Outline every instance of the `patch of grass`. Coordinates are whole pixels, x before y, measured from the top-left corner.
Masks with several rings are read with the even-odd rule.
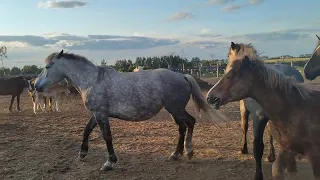
[[[287,59],[266,59],[265,62],[268,63],[284,62],[290,63],[291,61],[294,62],[298,62],[300,61],[305,62],[309,60],[311,58],[289,58]]]

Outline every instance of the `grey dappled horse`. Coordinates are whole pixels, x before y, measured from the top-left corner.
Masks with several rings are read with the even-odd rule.
[[[320,38],[317,34],[318,42],[316,47],[309,61],[306,63],[304,68],[304,72],[306,79],[310,80],[314,80],[317,76],[320,76]]]
[[[249,117],[253,122],[253,135],[254,133],[253,150],[254,156],[256,163],[256,169],[254,177],[255,180],[263,180],[262,165],[262,158],[264,150],[263,135],[267,124],[269,120],[269,118],[257,101],[251,98],[247,98],[240,100],[241,127],[242,129],[242,141],[241,154],[248,154],[247,143],[247,139],[248,123]],[[251,44],[237,43],[231,42],[228,54],[228,62],[226,70],[226,74],[232,68],[234,63],[241,57],[248,55],[253,56],[258,56],[257,51]],[[301,83],[305,81],[304,80],[301,74],[298,70],[293,67],[283,64],[269,64],[265,65],[285,75],[293,78]],[[269,132],[269,140],[270,144],[268,158],[267,156],[269,162],[273,162],[275,159],[275,155],[273,143],[273,136]]]
[[[185,146],[189,159],[193,157],[192,140],[192,136],[195,122],[195,118],[188,113],[185,109],[191,94],[199,110],[204,110],[209,116],[211,107],[207,104],[195,79],[190,75],[185,75],[165,69],[148,70],[146,71],[125,73],[117,72],[114,68],[97,66],[84,57],[78,55],[65,53],[64,54],[63,50],[59,53],[53,53],[46,58],[46,66],[38,77],[35,87],[37,91],[42,92],[50,85],[60,81],[65,78],[75,86],[81,95],[86,108],[91,111],[92,116],[84,130],[79,158],[83,158],[87,155],[88,149],[88,140],[90,133],[98,123],[108,150],[109,156],[107,161],[100,170],[111,170],[117,161],[113,145],[109,122],[109,117],[117,118],[129,121],[141,121],[149,119],[156,115],[163,107],[171,114],[174,120],[179,127],[179,135],[177,147],[170,157],[174,160],[178,159],[179,155],[183,155],[186,129],[188,129]]]

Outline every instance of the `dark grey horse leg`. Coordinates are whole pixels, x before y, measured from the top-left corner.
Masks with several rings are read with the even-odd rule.
[[[261,116],[259,117],[254,117],[253,120],[254,139],[253,148],[254,156],[256,163],[256,170],[254,178],[256,180],[263,180],[262,165],[262,158],[264,150],[263,136],[265,128],[266,125],[269,119],[265,116]]]
[[[177,118],[172,117],[176,123],[179,127],[179,134],[178,143],[176,149],[171,155],[169,159],[174,160],[178,160],[180,155],[183,155],[184,147],[185,135],[187,127],[185,123],[182,122]]]
[[[246,108],[243,100],[241,100],[240,103],[240,109],[241,121],[242,137],[242,144],[241,153],[244,154],[248,154],[247,141],[248,122],[249,115],[250,113],[247,108]]]
[[[193,152],[192,143],[192,139],[194,127],[196,121],[194,117],[193,117],[189,114],[186,112],[187,113],[189,117],[186,122],[188,129],[187,135],[185,143],[185,146],[187,153],[188,158],[190,159],[192,158],[194,153]]]
[[[16,96],[12,95],[11,102],[9,107],[9,111],[12,112],[12,107],[15,97]]]
[[[109,156],[107,161],[100,170],[104,171],[108,171],[113,169],[113,165],[117,162],[117,158],[113,147],[111,131],[109,121],[107,114],[106,114],[102,112],[95,112],[94,115],[95,119],[99,126],[106,144],[108,150]]]
[[[270,123],[267,123],[267,131],[269,138],[269,153],[267,157],[268,162],[274,162],[275,160],[275,150],[273,142],[274,142],[273,139],[273,137]]]
[[[179,134],[178,143],[176,149],[171,155],[169,159],[176,160],[180,157],[178,156],[183,154],[184,147],[184,143],[186,149],[188,158],[191,159],[193,155],[192,142],[193,131],[195,122],[195,118],[193,117],[184,110],[186,109],[184,109],[180,111],[172,111],[169,109],[167,109],[169,113],[171,113],[174,118],[175,122],[178,124],[179,128]],[[188,128],[187,136],[185,141],[184,141],[186,129]]]
[[[81,146],[81,148],[79,154],[79,158],[82,159],[87,155],[88,150],[89,136],[92,131],[96,126],[97,124],[95,120],[94,116],[92,116],[86,126],[83,133],[83,140]]]
[[[21,111],[20,104],[20,96],[22,94],[17,95],[17,110],[20,111]]]

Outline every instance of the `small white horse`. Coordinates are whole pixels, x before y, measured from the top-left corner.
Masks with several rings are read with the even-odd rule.
[[[141,66],[136,67],[133,71],[134,72],[136,72],[143,71],[143,67]]]
[[[49,99],[49,109],[53,111],[54,111],[54,108],[52,106],[52,99],[54,99],[55,103],[55,109],[58,113],[59,112],[59,108],[58,103],[59,105],[59,100],[60,94],[64,92],[65,93],[68,95],[70,92],[66,84],[58,83],[54,84],[51,86],[47,88],[45,92],[39,92],[35,91],[34,86],[36,79],[30,82],[30,84],[31,92],[29,89],[29,94],[31,95],[33,103],[33,106],[34,114],[36,114],[36,109],[38,110],[40,106],[42,112],[46,112],[46,99]]]

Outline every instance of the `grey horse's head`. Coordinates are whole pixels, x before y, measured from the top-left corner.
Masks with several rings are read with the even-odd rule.
[[[46,59],[46,65],[44,69],[42,71],[37,78],[37,80],[35,83],[35,87],[36,91],[41,92],[45,91],[45,89],[55,83],[59,82],[65,78],[65,74],[62,69],[63,66],[64,68],[64,62],[63,51],[62,49],[60,53],[53,53],[49,55]]]
[[[306,79],[310,80],[314,80],[317,76],[320,76],[320,37],[317,35],[316,35],[318,39],[318,43],[316,48],[313,53],[313,54],[310,59],[305,65],[304,70],[304,72]]]

